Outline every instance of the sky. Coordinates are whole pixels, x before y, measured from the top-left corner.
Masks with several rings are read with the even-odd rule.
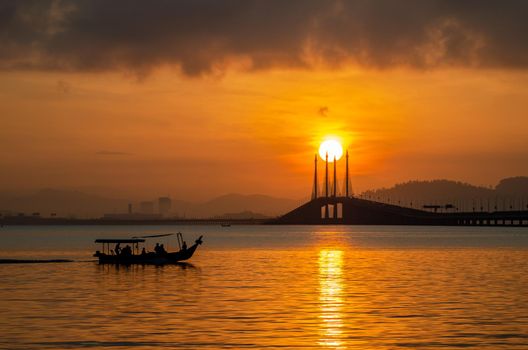
[[[69,188],[137,198],[165,195],[195,201],[227,193],[258,193],[291,198],[308,198],[312,189],[313,158],[321,142],[329,135],[338,138],[349,152],[352,184],[356,192],[416,179],[451,179],[489,186],[508,176],[528,175],[528,26],[526,1],[441,1],[437,0],[301,1],[203,1],[0,1],[0,191],[25,191],[43,188]],[[337,162],[339,175],[344,169],[343,161]]]

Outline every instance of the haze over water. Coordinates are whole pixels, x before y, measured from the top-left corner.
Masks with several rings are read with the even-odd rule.
[[[17,349],[79,349],[108,348],[115,349],[184,348],[188,349],[249,348],[357,349],[432,348],[519,349],[528,347],[528,232],[527,228],[413,227],[308,227],[234,226],[227,228],[211,226],[168,227],[96,226],[57,227],[5,227],[1,229],[2,247],[0,258],[73,258],[75,263],[0,265],[0,348]],[[97,237],[128,237],[140,234],[175,232],[180,229],[189,243],[204,233],[204,242],[188,265],[115,267],[98,265],[91,256],[96,247],[92,240]]]

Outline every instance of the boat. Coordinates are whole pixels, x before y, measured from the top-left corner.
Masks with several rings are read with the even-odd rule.
[[[222,222],[221,227],[229,227],[232,225],[228,223],[223,223]]]
[[[93,256],[98,258],[99,264],[121,264],[125,265],[138,264],[153,264],[157,265],[172,264],[190,259],[194,254],[199,245],[203,243],[201,235],[192,246],[187,247],[182,235],[178,231],[177,235],[179,251],[169,252],[159,250],[155,252],[146,252],[144,248],[140,251],[140,244],[144,244],[147,238],[151,238],[164,237],[174,235],[172,234],[165,234],[135,237],[128,239],[96,239],[94,242],[102,244],[102,251],[97,250]],[[111,245],[117,245],[120,244],[133,245],[131,246],[126,246],[116,253],[115,249],[111,249]]]

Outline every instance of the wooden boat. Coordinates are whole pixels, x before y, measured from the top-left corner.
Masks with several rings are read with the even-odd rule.
[[[155,235],[139,237],[134,237],[130,239],[96,239],[94,243],[101,243],[103,246],[102,252],[98,250],[93,256],[98,258],[100,264],[122,264],[126,265],[135,264],[154,264],[159,265],[175,263],[190,259],[196,251],[197,247],[203,243],[201,235],[192,246],[187,247],[181,233],[177,233],[179,251],[173,252],[157,251],[159,252],[139,252],[139,244],[144,243],[146,238],[163,237],[173,235],[171,234]],[[130,244],[133,246],[128,250],[123,248],[121,252],[116,252],[110,248],[111,244]]]

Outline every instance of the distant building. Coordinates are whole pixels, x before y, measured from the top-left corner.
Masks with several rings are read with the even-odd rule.
[[[144,201],[140,202],[140,212],[143,214],[153,214],[154,212],[154,202],[152,201]]]
[[[133,212],[132,204],[130,202],[128,205],[128,209],[126,213],[107,213],[103,215],[103,220],[125,221],[144,220],[157,220],[162,219],[162,215],[153,213],[152,210],[154,203],[152,202],[141,202],[140,205],[141,212]],[[144,208],[150,209],[151,212],[149,213],[142,212]],[[145,203],[150,203],[146,205]]]
[[[160,197],[158,200],[158,206],[159,214],[163,216],[167,215],[170,212],[172,204],[172,200],[168,197]]]

